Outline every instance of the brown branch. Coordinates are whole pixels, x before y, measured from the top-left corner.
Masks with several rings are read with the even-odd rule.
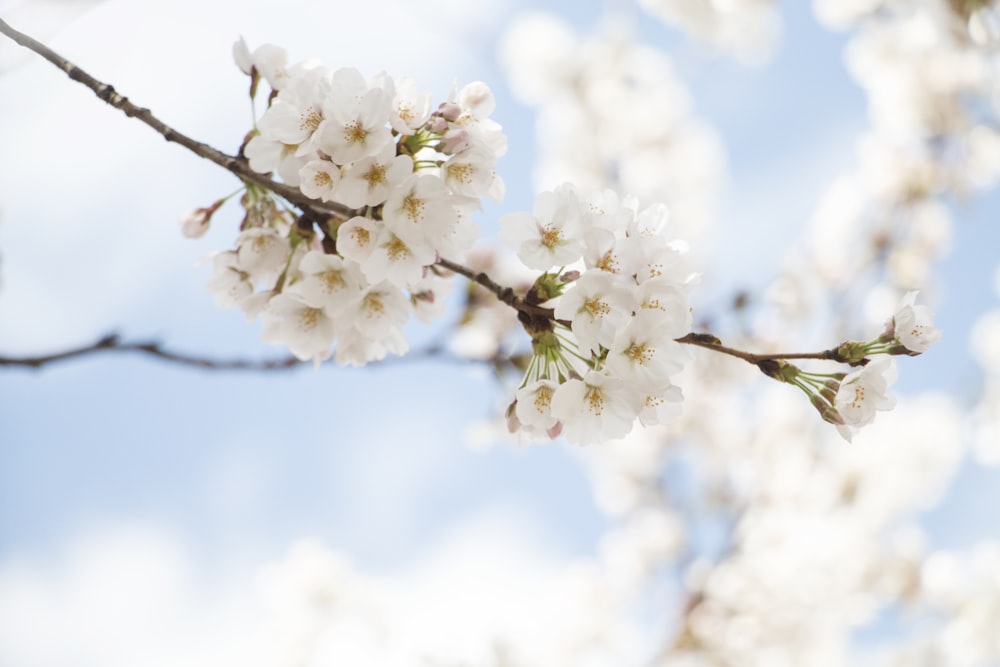
[[[289,371],[310,366],[311,362],[300,360],[292,356],[265,360],[237,359],[221,359],[171,351],[156,341],[140,342],[123,342],[117,334],[111,333],[90,344],[50,354],[24,357],[10,357],[0,355],[0,368],[24,368],[39,370],[47,366],[65,361],[71,361],[101,353],[133,353],[184,366],[213,371]],[[368,365],[388,365],[430,358],[458,363],[481,363],[494,367],[498,373],[509,367],[518,368],[525,360],[517,356],[477,359],[460,357],[450,354],[440,345],[434,344],[417,350],[412,350],[404,357],[390,357]]]
[[[731,356],[739,358],[751,364],[759,366],[762,362],[782,360],[799,359],[831,360],[841,362],[847,362],[840,355],[837,348],[808,353],[772,353],[764,354],[747,352],[723,345],[718,338],[710,334],[690,333],[683,337],[675,339],[678,343],[693,345]]]
[[[52,354],[29,357],[8,357],[0,356],[0,367],[23,367],[37,369],[58,362],[77,359],[99,353],[112,352],[136,353],[183,365],[209,370],[268,371],[291,370],[304,364],[295,357],[269,360],[222,360],[170,351],[157,342],[122,342],[116,334],[108,334],[92,344],[79,347]]]
[[[139,107],[117,92],[113,86],[102,82],[33,38],[18,31],[0,18],[0,32],[24,47],[40,55],[65,73],[69,78],[90,88],[98,98],[129,116],[138,119],[162,135],[167,141],[179,144],[197,155],[218,165],[242,179],[253,182],[267,189],[317,217],[332,217],[344,221],[355,214],[351,209],[340,205],[317,202],[305,196],[299,189],[276,181],[251,169],[245,158],[230,156],[208,145],[193,139],[179,132],[160,120],[147,108]]]
[[[282,197],[301,209],[306,219],[320,221],[326,218],[345,220],[355,215],[353,210],[338,204],[317,202],[305,196],[300,190],[253,171],[245,158],[231,156],[181,133],[160,120],[148,109],[134,104],[108,84],[103,83],[41,43],[15,29],[0,18],[0,31],[22,46],[38,54],[63,71],[69,78],[90,88],[99,99],[148,125],[169,141],[183,146],[195,154],[216,164],[244,180],[253,182]],[[157,343],[120,343],[115,336],[108,336],[93,345],[53,355],[23,359],[0,358],[0,365],[38,367],[52,362],[107,350],[140,352],[182,364],[206,368],[236,370],[270,370],[292,368],[300,363],[295,358],[258,362],[241,360],[221,361],[178,354],[166,351]],[[519,312],[522,322],[549,321],[572,329],[570,321],[556,319],[553,309],[538,305],[516,295],[512,288],[499,285],[483,272],[476,272],[460,264],[441,258],[436,264],[463,276],[493,293],[497,299]],[[739,358],[760,367],[762,362],[792,359],[829,359],[841,361],[836,348],[815,353],[769,354],[754,354],[725,346],[713,335],[692,333],[675,340],[680,343],[694,345]]]
[[[571,322],[564,320],[560,320],[555,317],[554,309],[528,303],[522,298],[517,296],[512,288],[502,286],[494,281],[484,272],[476,272],[460,264],[440,257],[436,263],[441,266],[462,276],[486,289],[495,295],[498,300],[520,312],[532,317],[549,320],[571,329]]]

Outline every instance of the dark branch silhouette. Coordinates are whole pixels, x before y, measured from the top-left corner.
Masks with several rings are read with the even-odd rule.
[[[295,357],[289,356],[284,358],[267,360],[252,360],[242,359],[224,360],[182,353],[164,348],[161,343],[153,341],[141,342],[126,342],[121,340],[117,334],[108,334],[92,344],[74,348],[51,354],[26,357],[12,357],[0,356],[0,367],[23,367],[37,369],[59,362],[77,359],[102,353],[135,353],[149,356],[177,364],[209,370],[266,371],[291,370],[305,364]]]

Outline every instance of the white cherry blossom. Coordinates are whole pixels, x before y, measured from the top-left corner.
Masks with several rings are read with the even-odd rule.
[[[581,258],[584,250],[583,236],[585,231],[580,201],[573,187],[564,185],[555,191],[543,192],[536,197],[533,213],[515,213],[501,217],[499,239],[516,252],[523,263],[530,268],[544,270],[554,267],[565,266]]]
[[[292,252],[287,239],[274,230],[267,228],[251,228],[241,233],[237,238],[237,253],[239,269],[247,273],[254,284],[260,286],[271,286],[277,278],[285,269]]]
[[[314,307],[307,304],[296,295],[291,293],[283,293],[271,298],[263,312],[264,331],[261,338],[266,341],[285,344],[298,359],[318,362],[330,357],[336,332],[335,323],[323,308]]]
[[[411,134],[425,123],[430,116],[431,96],[429,92],[419,93],[415,79],[409,78],[402,78],[396,84],[394,97],[389,121],[393,129],[402,134]]]
[[[573,333],[580,345],[581,350],[590,353],[596,353],[600,346],[610,347],[617,331],[624,327],[630,318],[635,302],[634,296],[622,278],[603,271],[590,271],[583,274],[560,299],[555,310],[556,317],[571,321]]]
[[[342,180],[340,167],[327,160],[314,159],[305,164],[299,171],[299,189],[308,197],[325,201],[330,201],[335,198],[338,187]]]
[[[877,411],[892,409],[896,403],[895,398],[888,394],[888,386],[896,380],[897,372],[893,358],[885,355],[879,355],[862,368],[849,374],[842,380],[833,405],[845,423],[837,425],[839,433],[849,442],[860,428],[874,421]]]
[[[902,299],[897,310],[890,323],[895,339],[909,351],[920,354],[925,352],[934,344],[940,340],[942,333],[934,325],[934,318],[930,308],[924,305],[914,305],[918,291],[910,291]]]
[[[208,281],[206,288],[213,293],[216,305],[222,308],[232,308],[240,306],[253,292],[253,285],[247,272],[240,269],[236,251],[228,251],[215,254],[213,258],[213,278]]]
[[[453,233],[458,222],[458,214],[454,205],[454,198],[442,179],[438,175],[418,173],[409,176],[398,186],[393,189],[383,207],[382,214],[386,225],[397,235],[411,244],[421,244],[435,248],[446,242]]]
[[[516,392],[514,409],[517,417],[523,429],[530,433],[536,433],[551,436],[552,431],[557,427],[558,421],[551,413],[551,405],[553,397],[559,385],[552,380],[540,379],[523,387]]]
[[[669,383],[669,376],[676,374],[682,369],[687,356],[682,346],[673,340],[665,327],[646,320],[633,319],[628,325],[617,331],[613,343],[609,346],[609,351],[606,362],[606,370],[615,377],[622,378],[630,386],[646,392],[655,392]]]
[[[328,121],[324,126],[319,142],[319,148],[339,164],[346,164],[379,152],[393,139],[387,125],[392,107],[393,91],[377,86],[369,87],[359,72],[352,68],[342,68],[332,74],[331,90],[323,101],[323,112]]]
[[[360,297],[364,279],[357,265],[338,256],[318,251],[310,251],[302,259],[298,267],[301,278],[285,289],[285,293],[294,294],[302,301],[310,306],[324,309],[327,313],[334,315],[344,311]]]
[[[590,370],[582,379],[570,379],[559,386],[551,401],[551,415],[563,424],[563,433],[570,441],[583,445],[621,438],[631,430],[636,416],[636,411],[628,399],[623,380]]]
[[[407,155],[396,155],[396,145],[388,142],[379,153],[362,159],[346,167],[340,184],[335,195],[336,200],[352,208],[382,204],[394,189],[413,172],[413,160]]]

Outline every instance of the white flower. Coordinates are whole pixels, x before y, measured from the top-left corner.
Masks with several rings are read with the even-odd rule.
[[[565,266],[581,258],[584,250],[583,236],[585,231],[581,218],[582,214],[580,200],[572,186],[565,185],[552,192],[542,192],[537,196],[532,214],[516,213],[501,217],[499,237],[501,241],[516,251],[522,262],[530,268],[544,270],[551,268]]]
[[[558,319],[571,320],[573,332],[580,344],[581,351],[597,352],[599,346],[610,347],[617,331],[624,327],[630,318],[634,304],[634,298],[630,290],[613,274],[602,271],[589,271],[584,273],[560,299],[554,311]]]
[[[383,337],[377,340],[363,333],[356,327],[348,327],[339,333],[335,359],[338,364],[344,365],[361,366],[373,361],[381,360],[389,353],[400,356],[406,353],[408,349],[408,344],[402,330],[397,327],[388,329]]]
[[[288,240],[272,229],[266,228],[251,228],[241,233],[237,238],[237,253],[239,269],[247,273],[254,284],[270,287],[286,267],[291,254],[291,250]]]
[[[469,197],[479,197],[487,194],[497,201],[502,197],[502,184],[498,190],[494,188],[498,178],[493,171],[496,163],[496,156],[488,148],[480,146],[474,146],[454,155],[446,161],[442,168],[444,179],[447,185],[457,194]]]
[[[398,81],[389,121],[393,129],[403,135],[411,134],[425,123],[430,115],[431,94],[427,92],[423,93],[418,92],[416,82],[410,78],[404,78]]]
[[[531,434],[542,433],[548,434],[557,426],[558,421],[551,413],[551,403],[558,386],[556,382],[545,379],[541,379],[518,390],[515,394],[514,411],[523,429]]]
[[[329,78],[325,69],[318,69],[309,71],[294,79],[271,104],[258,123],[259,130],[265,136],[274,138],[286,144],[301,146],[296,152],[300,155],[309,154],[314,157],[315,142],[310,140],[321,127],[325,119],[321,101],[327,96],[330,87]]]
[[[501,129],[500,125],[488,117],[495,107],[495,99],[487,84],[480,82],[472,82],[464,87],[451,102],[456,103],[460,111],[454,123],[468,132],[473,144],[488,148],[495,158],[504,155],[507,149],[507,140]]]
[[[242,34],[237,41],[233,45],[233,57],[236,64],[241,71],[248,76],[251,75],[254,65],[252,56]]]
[[[367,260],[375,247],[375,243],[379,236],[382,227],[377,221],[360,216],[355,216],[341,225],[337,231],[337,251],[344,257],[360,264]]]
[[[628,325],[618,331],[613,343],[609,347],[609,351],[606,362],[606,370],[614,376],[623,379],[630,387],[647,392],[655,392],[669,384],[669,376],[680,372],[686,359],[686,353],[681,345],[673,340],[665,328],[647,320],[633,319]]]
[[[636,414],[627,396],[623,381],[595,371],[589,371],[583,379],[570,379],[558,387],[551,401],[551,415],[563,423],[563,432],[570,441],[582,444],[587,444],[624,437],[631,430]]]
[[[410,300],[414,316],[423,323],[428,324],[437,318],[444,316],[447,309],[446,299],[442,298],[453,289],[455,281],[440,276],[431,271],[426,271],[420,279],[407,286],[411,293]]]
[[[363,291],[360,299],[349,307],[344,315],[345,321],[353,323],[361,334],[373,340],[387,339],[395,335],[393,331],[401,327],[409,317],[410,307],[409,301],[402,291],[389,283],[385,282],[369,287]]]
[[[358,71],[352,68],[344,68],[333,72],[331,89],[322,106],[326,119],[318,146],[338,164],[346,164],[377,153],[393,140],[387,125],[392,107],[393,92],[378,86],[369,87]]]
[[[673,339],[690,333],[693,319],[685,292],[664,278],[656,278],[645,281],[636,288],[638,304],[635,315],[637,320],[648,320],[652,326],[663,327],[663,335]]]
[[[241,305],[253,292],[253,287],[249,274],[239,268],[237,255],[235,251],[217,253],[213,258],[213,278],[206,283],[206,288],[213,293],[216,305],[222,308],[233,308]]]
[[[927,306],[921,305],[914,305],[918,291],[910,291],[903,297],[897,310],[892,319],[891,324],[896,341],[912,352],[919,354],[925,352],[934,344],[940,340],[942,332],[935,328],[933,314]]]
[[[424,267],[434,263],[437,254],[431,249],[422,245],[411,245],[382,225],[369,255],[360,264],[361,269],[369,283],[375,284],[386,280],[398,287],[405,288],[418,282],[423,276]]]
[[[341,179],[340,167],[327,160],[314,159],[305,164],[299,171],[299,189],[308,197],[325,201],[331,201],[334,197]]]
[[[649,426],[670,423],[681,414],[683,398],[681,388],[668,383],[666,387],[660,390],[652,392],[640,392],[633,386],[629,386],[630,391],[638,402],[640,406],[638,417],[641,426]]]
[[[454,198],[440,177],[429,174],[412,174],[391,192],[383,208],[383,218],[387,226],[401,238],[411,244],[423,244],[432,248],[437,248],[448,241],[454,232],[458,221],[458,213],[453,204]]]
[[[330,316],[344,311],[360,297],[364,280],[356,264],[346,261],[340,257],[319,251],[310,251],[302,259],[299,265],[299,271],[303,277],[285,289],[285,293],[296,295],[300,300],[312,307],[323,308]]]
[[[413,160],[407,155],[396,155],[396,145],[390,142],[378,154],[364,158],[347,167],[340,185],[335,196],[338,201],[351,208],[359,208],[363,206],[374,206],[385,202],[391,191],[413,172]]]
[[[309,161],[310,157],[296,155],[297,146],[283,143],[273,138],[258,134],[250,139],[244,150],[244,154],[248,160],[251,168],[258,173],[267,173],[276,171],[285,183],[292,186],[299,186],[299,170]]]
[[[336,332],[335,323],[322,308],[310,306],[293,294],[283,293],[275,296],[270,300],[263,312],[264,330],[261,338],[268,342],[282,343],[288,346],[292,353],[301,360],[313,359],[316,363],[330,357]]]
[[[265,78],[273,90],[280,90],[287,81],[289,77],[286,67],[287,59],[287,51],[281,47],[271,44],[264,44],[259,46],[252,55],[242,35],[233,45],[233,56],[237,66],[246,74],[250,76],[254,68]]]
[[[842,380],[834,402],[834,406],[844,423],[838,425],[838,430],[843,437],[850,441],[859,428],[873,422],[876,411],[893,409],[896,399],[888,394],[888,386],[896,380],[897,373],[894,361],[891,356],[879,355],[859,370],[851,373]]]

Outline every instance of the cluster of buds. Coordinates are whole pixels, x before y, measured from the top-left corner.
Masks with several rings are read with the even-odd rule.
[[[775,379],[795,386],[803,390],[824,420],[836,425],[841,436],[850,441],[860,428],[874,421],[877,411],[891,410],[897,402],[888,392],[888,388],[897,378],[897,370],[892,355],[916,356],[925,352],[941,338],[941,332],[934,325],[933,315],[927,306],[915,305],[917,291],[911,291],[904,296],[895,313],[887,322],[883,333],[874,340],[863,342],[853,341],[842,343],[831,356],[836,360],[859,368],[853,372],[823,373],[807,372],[783,360],[766,361],[760,364],[762,370]]]
[[[625,436],[637,420],[644,425],[663,423],[678,413],[682,393],[669,379],[681,370],[687,354],[674,339],[690,332],[691,320],[687,291],[694,278],[682,259],[687,246],[667,238],[667,209],[659,205],[639,211],[635,198],[621,200],[610,190],[589,203],[571,184],[539,195],[532,213],[518,213],[502,217],[500,238],[515,251],[526,266],[544,271],[528,295],[528,303],[554,306],[554,319],[521,317],[531,336],[533,354],[524,378],[507,413],[509,430],[533,437],[552,438],[562,433],[571,441],[583,444]]]
[[[332,69],[308,62],[287,66],[285,50],[267,44],[251,53],[241,39],[234,47],[235,61],[250,78],[253,99],[262,73],[272,88],[268,107],[242,149],[253,171],[276,174],[308,198],[335,205],[347,213],[322,220],[295,219],[271,193],[249,183],[242,201],[247,213],[233,249],[214,256],[214,277],[209,285],[221,307],[241,307],[249,318],[263,317],[265,340],[285,344],[299,359],[321,361],[331,356],[336,342],[336,362],[360,365],[389,354],[404,354],[408,346],[401,327],[413,312],[423,320],[441,311],[440,293],[448,284],[436,264],[442,256],[460,261],[479,234],[469,214],[482,208],[481,197],[502,198],[503,184],[493,171],[498,157],[506,151],[506,137],[490,117],[495,99],[484,83],[470,83],[432,111],[430,93],[421,93],[411,79],[394,80],[383,72],[367,82],[355,68]],[[195,234],[202,231],[216,207],[196,212],[186,226]]]

